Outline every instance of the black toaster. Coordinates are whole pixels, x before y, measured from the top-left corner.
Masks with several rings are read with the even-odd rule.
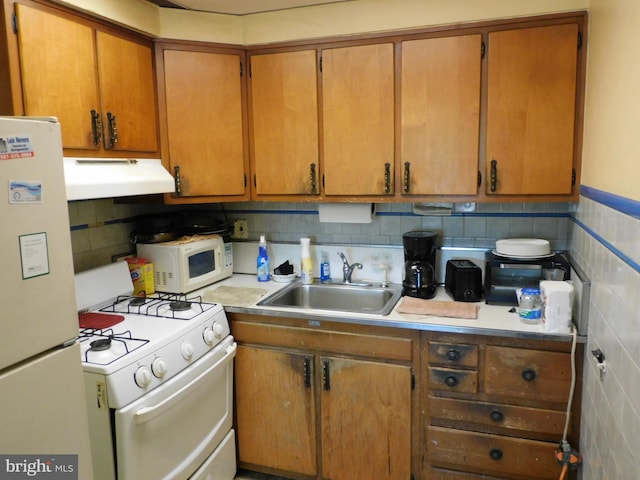
[[[482,273],[481,268],[469,260],[462,259],[447,260],[446,266],[445,285],[445,291],[456,301],[474,302],[482,300]]]

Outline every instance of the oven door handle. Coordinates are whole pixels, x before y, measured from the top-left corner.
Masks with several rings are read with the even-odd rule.
[[[237,349],[237,343],[235,342],[226,348],[225,355],[212,366],[189,383],[178,390],[154,406],[148,407],[144,407],[136,411],[134,415],[134,420],[136,424],[142,424],[154,418],[175,405],[194,385],[211,372],[234,357]]]

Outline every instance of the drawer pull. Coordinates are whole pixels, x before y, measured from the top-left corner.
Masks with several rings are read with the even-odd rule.
[[[527,368],[522,371],[522,377],[525,381],[530,382],[535,380],[537,375],[535,371],[536,370],[530,369],[532,368]]]
[[[448,360],[452,361],[456,361],[460,359],[460,352],[455,350],[449,350],[446,355]]]
[[[492,412],[491,411],[490,418],[495,422],[501,422],[504,418],[504,414],[501,412],[496,410]]]
[[[459,383],[459,381],[457,377],[453,376],[447,376],[445,380],[446,385],[450,387],[454,387],[458,385]]]
[[[503,455],[503,453],[500,449],[494,448],[496,449],[491,449],[489,454],[492,459],[497,461],[498,460],[502,459]]]

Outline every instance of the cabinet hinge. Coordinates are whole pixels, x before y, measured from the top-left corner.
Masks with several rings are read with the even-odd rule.
[[[415,390],[416,383],[415,378],[415,374],[412,373],[411,376],[411,390]]]
[[[257,188],[257,180],[255,172],[253,178],[254,188]]]
[[[248,65],[248,72],[250,79],[252,76],[252,65],[250,62]]]
[[[321,74],[323,70],[323,59],[322,55],[320,55],[319,60],[319,68]]]
[[[240,62],[240,76],[242,79],[244,71],[244,67],[242,62]]]
[[[482,40],[481,47],[481,59],[484,59],[486,54],[486,43],[483,41]]]
[[[571,182],[572,186],[575,186],[576,180],[576,172],[575,167],[573,170],[572,168],[572,173]]]
[[[578,45],[577,43],[578,50],[580,50],[582,46],[582,32],[578,32]]]
[[[11,21],[13,33],[16,34],[18,33],[18,23],[17,16],[14,11],[13,13],[12,11],[12,16]]]
[[[482,183],[482,175],[480,170],[478,170],[477,181],[477,186],[479,189]]]
[[[244,177],[244,188],[248,187],[247,186],[247,176],[245,172]]]
[[[322,186],[324,190],[325,184],[325,178],[323,173],[322,178]]]

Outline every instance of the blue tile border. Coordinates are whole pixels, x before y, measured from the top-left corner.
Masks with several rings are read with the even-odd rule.
[[[585,197],[624,213],[634,217],[640,219],[640,201],[634,200],[584,185],[580,185],[580,194]]]
[[[452,212],[451,214],[445,215],[435,215],[433,216],[452,217],[493,217],[514,218],[518,217],[531,218],[570,218],[572,214],[565,212]],[[231,210],[226,210],[226,214],[271,214],[294,215],[318,215],[318,211],[314,210],[280,210],[274,209],[270,210],[264,209],[235,209]],[[422,215],[411,212],[399,212],[377,211],[374,216],[387,217],[424,217],[430,215]]]

